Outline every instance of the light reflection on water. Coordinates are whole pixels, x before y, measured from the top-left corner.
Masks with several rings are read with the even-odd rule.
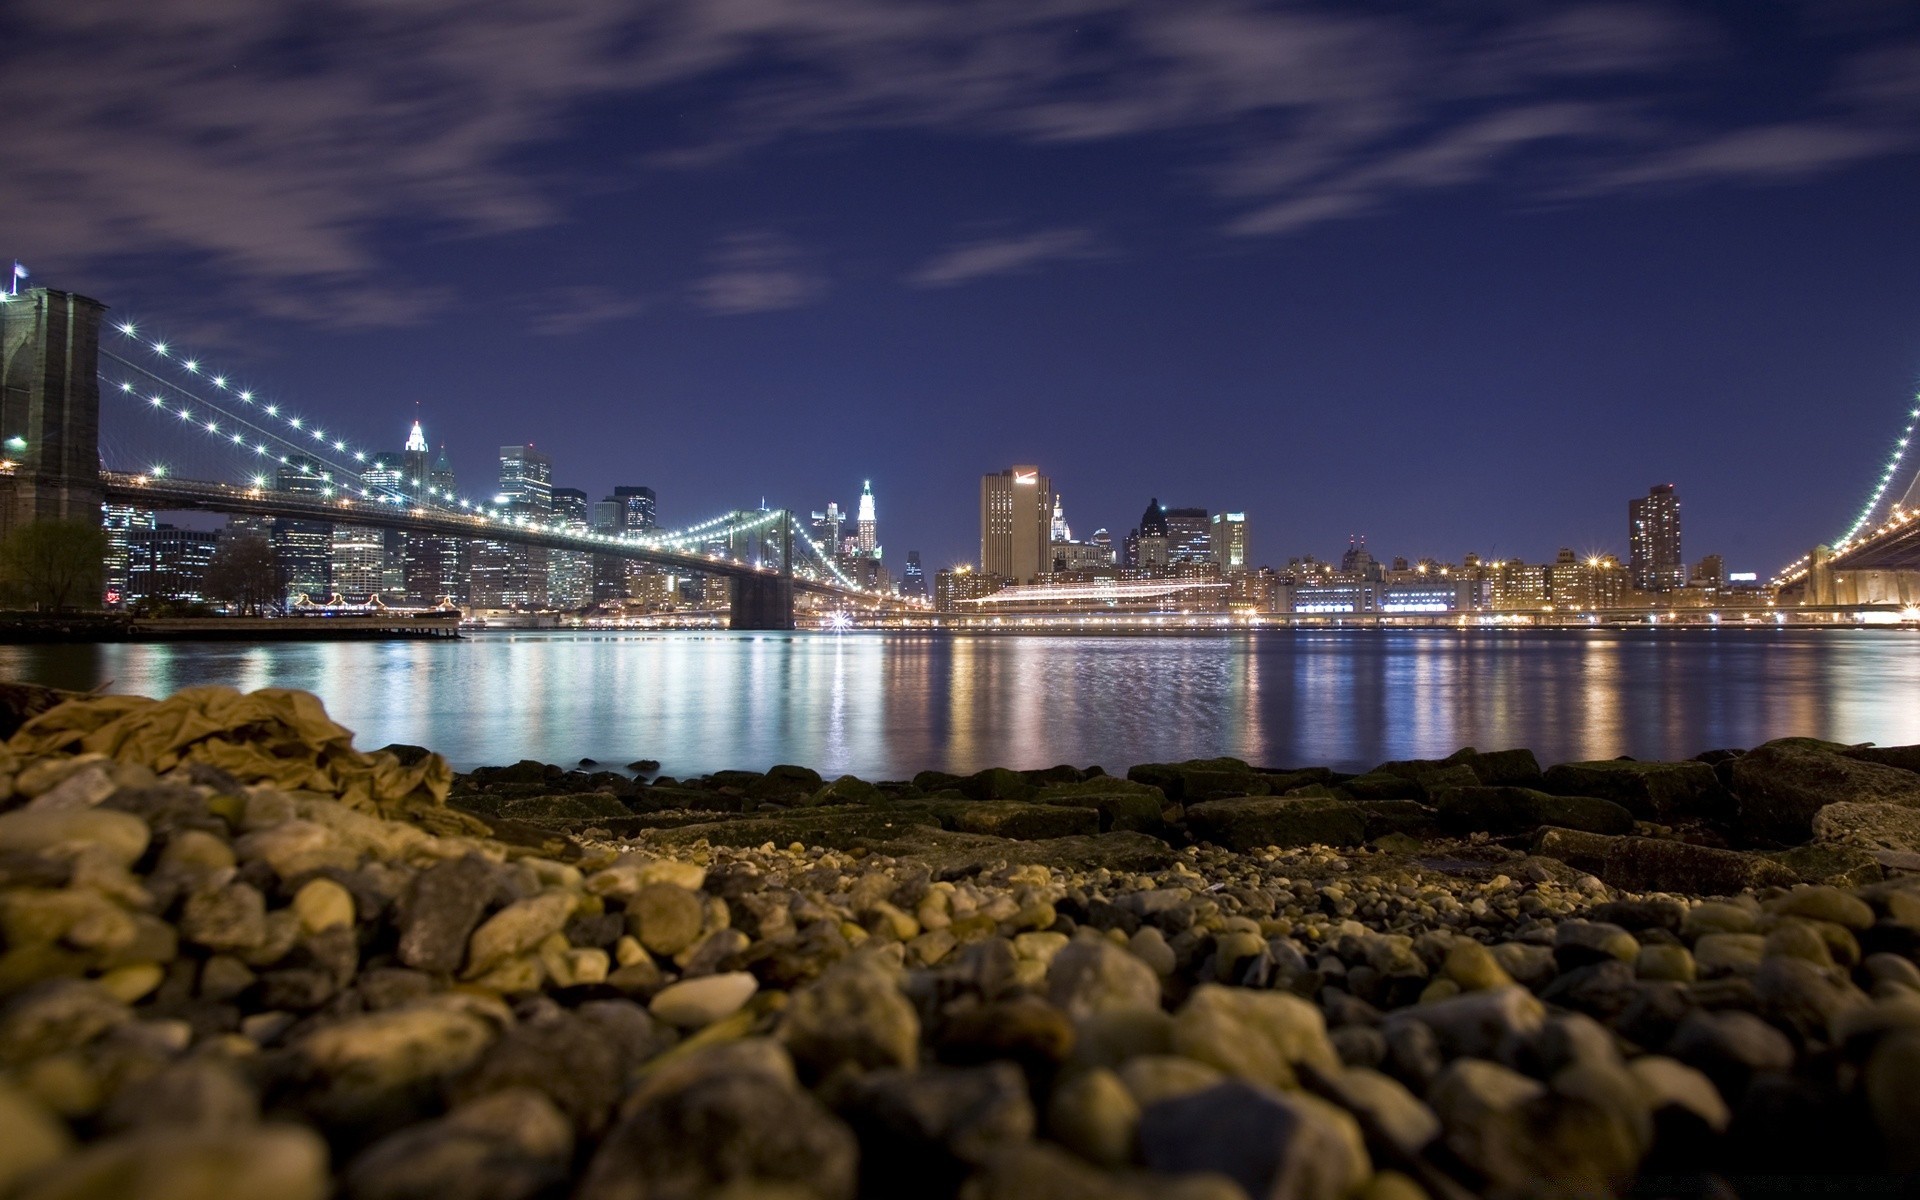
[[[0,678],[154,695],[207,683],[311,689],[366,748],[397,741],[432,746],[463,767],[531,758],[549,761],[658,759],[671,775],[799,762],[832,773],[891,779],[922,769],[1102,763],[1112,771],[1136,762],[1228,754],[1269,765],[1324,764],[1355,770],[1391,758],[1442,756],[1462,746],[1531,746],[1545,762],[1622,755],[1671,758],[1793,734],[1889,744],[1920,743],[1920,640],[1894,632],[1809,630],[1464,632],[1438,631],[1271,631],[1219,637],[1120,638],[774,634],[500,633],[447,642],[0,646]]]

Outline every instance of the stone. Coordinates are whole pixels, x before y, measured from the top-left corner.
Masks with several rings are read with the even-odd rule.
[[[561,931],[575,910],[579,897],[566,891],[552,890],[512,903],[490,916],[475,929],[469,940],[464,978],[476,978],[513,957],[527,953],[547,938]]]
[[[1109,1167],[1123,1166],[1130,1160],[1142,1108],[1120,1078],[1111,1070],[1097,1069],[1073,1074],[1054,1088],[1047,1107],[1047,1128],[1053,1138],[1094,1164]]]
[[[324,1200],[331,1192],[326,1144],[312,1130],[283,1124],[205,1131],[157,1129],[99,1141],[62,1160],[14,1195],[14,1200],[78,1200],[95,1197],[123,1200],[184,1200],[208,1196],[228,1200]]]
[[[644,1009],[627,1000],[602,1000],[511,1026],[470,1069],[449,1083],[446,1093],[456,1102],[468,1102],[496,1092],[526,1088],[544,1095],[580,1132],[592,1134],[604,1130],[633,1073],[667,1045],[670,1035],[658,1029]]]
[[[1811,829],[1815,842],[1821,844],[1910,853],[1920,851],[1920,810],[1903,804],[1880,802],[1838,802],[1824,805],[1812,816]]]
[[[1249,1196],[1268,1200],[1340,1200],[1358,1188],[1372,1171],[1360,1130],[1349,1114],[1310,1095],[1283,1092],[1236,1078],[1186,1096],[1157,1102],[1143,1109],[1139,1127],[1140,1152],[1147,1166],[1161,1173],[1218,1172],[1236,1181]]]
[[[473,1064],[494,1038],[493,1027],[458,1003],[429,1000],[405,1007],[352,1017],[314,1028],[293,1046],[307,1072],[324,1080],[374,1088],[396,1087],[455,1074]]]
[[[1059,1010],[1036,995],[1017,994],[981,1005],[951,1009],[938,1037],[938,1053],[943,1061],[963,1065],[1006,1059],[1031,1072],[1044,1074],[1067,1059],[1073,1050],[1076,1035],[1073,1023]]]
[[[646,949],[660,956],[672,956],[690,947],[700,936],[704,921],[704,908],[698,895],[671,883],[654,883],[641,888],[626,901],[628,929]]]
[[[1213,984],[1200,984],[1173,1018],[1172,1047],[1177,1054],[1213,1066],[1228,1074],[1279,1087],[1297,1086],[1296,1066],[1306,1066],[1326,1075],[1339,1071],[1341,1064],[1326,1031],[1324,1019],[1318,1007],[1290,993],[1231,988]]]
[[[1337,1098],[1344,1107],[1362,1114],[1400,1149],[1409,1153],[1417,1153],[1440,1134],[1441,1127],[1438,1117],[1402,1084],[1388,1075],[1366,1068],[1350,1067],[1339,1074],[1336,1086]]]
[[[0,851],[17,851],[26,853],[87,848],[122,866],[130,866],[145,854],[151,835],[147,825],[137,815],[94,808],[88,809],[41,811],[17,810],[0,814]]]
[[[468,942],[497,886],[494,866],[475,854],[433,865],[415,875],[398,904],[399,930],[398,958],[407,966],[430,972],[451,973],[459,970],[465,958]]]
[[[752,997],[759,986],[755,977],[748,972],[729,972],[685,980],[669,985],[654,995],[648,1007],[654,1017],[676,1027],[687,1029],[702,1028],[736,1012]]]
[[[1832,886],[1810,886],[1796,889],[1766,904],[1766,908],[1775,913],[1831,922],[1853,931],[1865,930],[1873,925],[1875,918],[1874,910],[1866,901]]]
[[[1765,938],[1758,934],[1740,933],[1710,933],[1697,938],[1693,948],[1693,954],[1700,977],[1709,979],[1729,975],[1749,975],[1757,969],[1765,953]]]
[[[1607,760],[1560,764],[1546,770],[1541,788],[1557,795],[1599,797],[1623,806],[1637,818],[1667,824],[1686,819],[1716,816],[1725,811],[1728,798],[1712,766],[1702,762],[1646,762],[1627,760]]]
[[[1754,933],[1758,927],[1759,909],[1755,906],[1719,901],[1705,901],[1690,909],[1683,920],[1680,933],[1689,942],[1710,933]]]
[[[815,790],[806,797],[805,803],[818,806],[848,804],[874,806],[887,803],[888,796],[874,785],[851,775],[844,775]]]
[[[1533,852],[1589,871],[1612,886],[1630,891],[1668,891],[1715,895],[1729,895],[1770,886],[1790,886],[1800,879],[1790,867],[1758,855],[1645,837],[1613,837],[1570,829],[1546,828],[1535,839]]]
[[[1509,1183],[1525,1177],[1514,1160],[1526,1138],[1524,1108],[1547,1095],[1543,1084],[1498,1064],[1475,1057],[1461,1057],[1450,1063],[1437,1077],[1428,1093],[1428,1100],[1442,1124],[1445,1144],[1452,1153],[1497,1183]]]
[[[1889,1151],[1890,1163],[1896,1170],[1909,1171],[1920,1169],[1920,1090],[1913,1083],[1920,1075],[1920,1032],[1908,1030],[1885,1036],[1876,1044],[1866,1064],[1864,1090],[1874,1123]]]
[[[1110,1008],[1140,1007],[1159,1008],[1162,986],[1152,967],[1104,938],[1081,936],[1054,955],[1045,972],[1048,999],[1070,1017],[1077,1018]]]
[[[1546,825],[1604,834],[1622,834],[1632,832],[1634,817],[1628,810],[1612,801],[1584,796],[1559,796],[1526,788],[1477,785],[1451,788],[1439,792],[1435,800],[1442,824],[1458,831],[1484,831],[1497,834],[1526,832]]]
[[[324,878],[316,878],[303,885],[293,898],[292,906],[300,921],[302,930],[310,934],[319,933],[331,928],[352,926],[355,922],[356,912],[353,896],[337,882]]]
[[[1280,797],[1217,800],[1190,805],[1186,810],[1187,824],[1195,839],[1241,853],[1270,846],[1293,847],[1317,844],[1354,847],[1367,841],[1366,817],[1362,811],[1340,800]]]
[[[127,1006],[98,982],[57,978],[33,986],[0,1007],[0,1066],[19,1066],[64,1051],[80,1048],[132,1018]]]
[[[1155,1053],[1128,1058],[1118,1069],[1117,1076],[1138,1105],[1142,1107],[1167,1099],[1207,1089],[1227,1078],[1227,1074],[1218,1068],[1179,1055]]]
[[[1784,844],[1802,843],[1812,837],[1812,820],[1821,809],[1832,803],[1888,803],[1920,809],[1920,775],[1818,748],[1773,741],[1731,762],[1729,785],[1736,798],[1740,825],[1751,836]]]
[[[1463,938],[1458,940],[1449,948],[1441,968],[1443,975],[1458,984],[1463,991],[1484,991],[1511,985],[1514,981],[1511,975],[1502,967],[1492,951],[1478,942]]]
[[[1563,970],[1612,959],[1631,963],[1637,956],[1640,948],[1637,939],[1619,926],[1601,922],[1576,919],[1561,922],[1555,931],[1555,956]]]
[[[1172,976],[1178,964],[1174,952],[1159,929],[1151,926],[1144,926],[1129,937],[1129,948],[1132,953],[1151,968],[1163,979]]]
[[[843,1063],[867,1069],[886,1067],[912,1068],[918,1064],[920,1023],[912,1004],[902,993],[892,970],[870,958],[853,957],[833,967],[813,983],[793,993],[782,1017],[778,1035],[797,1063],[821,1077]]]
[[[793,1086],[792,1079],[710,1055],[679,1072],[653,1078],[628,1101],[627,1112],[601,1142],[573,1196],[577,1200],[659,1200],[727,1195],[806,1197],[810,1200],[851,1200],[855,1192],[859,1148],[851,1131],[809,1094]]]
[[[1680,1119],[1696,1124],[1704,1131],[1715,1135],[1725,1132],[1732,1118],[1730,1109],[1712,1082],[1705,1074],[1674,1059],[1660,1055],[1643,1055],[1626,1063],[1657,1125]],[[1666,1131],[1657,1141],[1671,1140],[1672,1131]]]
[[[154,1127],[186,1129],[238,1128],[254,1124],[260,1117],[260,1101],[252,1086],[234,1066],[220,1058],[210,1056],[171,1062],[151,1074],[127,1083],[113,1096],[101,1118],[104,1128],[116,1131]]]
[[[984,1162],[997,1150],[1029,1141],[1035,1132],[1035,1115],[1023,1073],[1011,1063],[1001,1062],[977,1067],[930,1067],[915,1071],[888,1069],[872,1072],[856,1085],[846,1113],[860,1139],[863,1190],[881,1194],[948,1194],[972,1168]]]
[[[518,1088],[496,1091],[456,1107],[444,1117],[411,1126],[376,1143],[357,1156],[344,1173],[345,1192],[353,1200],[416,1200],[427,1197],[473,1197],[485,1200],[527,1200],[550,1193],[565,1181],[574,1145],[573,1127],[550,1100],[536,1090]]]
[[[1033,799],[1040,804],[1091,809],[1096,812],[1100,832],[1133,831],[1156,833],[1164,829],[1164,798],[1157,789],[1143,788],[1137,791],[1065,791],[1061,789],[1087,789],[1093,784],[1050,785]],[[1127,781],[1093,781],[1110,785]]]
[[[1738,1097],[1753,1077],[1758,1073],[1789,1070],[1794,1062],[1794,1048],[1787,1036],[1752,1013],[1733,1010],[1711,1012],[1698,1009],[1682,1019],[1665,1048],[1665,1053],[1707,1075],[1725,1096]]]
[[[925,805],[925,810],[936,816],[942,828],[956,832],[1025,841],[1091,835],[1100,833],[1100,818],[1096,809],[1003,800],[981,800],[966,802],[942,802]]]
[[[1652,943],[1641,946],[1635,960],[1634,967],[1636,979],[1692,983],[1696,977],[1697,968],[1692,954],[1683,945]]]
[[[70,1154],[75,1144],[66,1124],[33,1097],[12,1084],[0,1081],[0,1130],[5,1130],[5,1136],[0,1137],[0,1194],[10,1195],[16,1184]]]
[[[1467,753],[1454,756],[1457,761],[1472,771],[1482,784],[1498,786],[1540,787],[1543,776],[1537,758],[1530,749],[1518,748],[1500,751]],[[1595,792],[1582,792],[1574,794],[1594,795],[1603,794]]]
[[[1447,1058],[1494,1056],[1505,1039],[1530,1039],[1546,1024],[1545,1005],[1524,987],[1514,986],[1473,992],[1389,1013],[1385,1030],[1391,1043],[1396,1026],[1415,1022],[1428,1028]]]

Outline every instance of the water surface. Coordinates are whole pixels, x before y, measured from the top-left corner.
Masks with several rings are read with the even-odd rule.
[[[1205,637],[1074,637],[864,634],[494,632],[452,642],[0,646],[0,678],[159,696],[200,684],[311,689],[366,748],[399,741],[436,748],[462,768],[527,758],[566,763],[588,756],[612,765],[651,757],[673,776],[794,761],[827,772],[896,779],[919,770],[1099,763],[1114,771],[1136,762],[1228,754],[1266,765],[1325,764],[1352,771],[1392,758],[1443,756],[1460,747],[1532,746],[1545,762],[1624,755],[1667,759],[1794,734],[1889,744],[1920,743],[1920,638],[1897,630],[1588,630],[1584,631],[1269,631]]]

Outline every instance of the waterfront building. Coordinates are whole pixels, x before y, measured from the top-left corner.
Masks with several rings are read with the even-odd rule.
[[[1631,578],[1634,587],[1644,592],[1661,593],[1677,589],[1686,583],[1686,570],[1682,557],[1680,506],[1674,484],[1669,483],[1653,486],[1646,497],[1631,500],[1629,506],[1629,527]]]
[[[107,538],[108,550],[103,563],[103,601],[109,607],[118,607],[127,599],[130,563],[129,554],[130,536],[134,531],[155,529],[155,512],[126,505],[102,504],[102,525]]]
[[[881,557],[881,548],[877,533],[877,520],[871,480],[863,481],[863,490],[858,503],[856,530],[858,555],[863,558],[876,560]]]
[[[1211,518],[1208,509],[1197,507],[1184,507],[1163,510],[1169,539],[1169,561],[1175,563],[1214,562],[1210,541]]]
[[[475,543],[471,598],[477,606],[489,608],[520,607],[544,607],[549,601],[549,553],[544,548],[487,540]],[[552,514],[552,459],[527,444],[500,447],[499,489],[492,501],[510,519],[523,523],[542,523]]]
[[[1132,538],[1133,550],[1129,566],[1149,570],[1167,567],[1172,560],[1172,536],[1166,509],[1155,498],[1151,499]]]
[[[1025,582],[1050,569],[1052,497],[1051,482],[1033,465],[1017,465],[1004,471],[983,475],[981,483],[981,540],[980,573]]]
[[[904,598],[924,601],[929,599],[929,589],[919,550],[910,550],[906,553],[901,585],[901,594]]]
[[[330,551],[330,590],[351,601],[361,602],[381,593],[386,587],[386,532],[378,528],[356,525],[338,524],[332,527]]]
[[[317,603],[326,601],[331,595],[332,522],[275,518],[271,540],[279,568],[286,582],[286,595],[288,603],[298,603],[302,597],[310,597]],[[326,497],[333,493],[331,474],[319,461],[303,455],[293,455],[275,472],[275,489],[303,497]]]
[[[1116,566],[1111,546],[1069,541],[1054,542],[1050,548],[1052,567],[1053,572],[1075,571]]]
[[[127,536],[128,558],[126,597],[128,603],[151,601],[203,602],[206,571],[219,541],[218,532],[182,529],[167,523],[154,526],[130,529]]]
[[[552,605],[563,608],[582,607],[593,602],[593,556],[583,551],[549,551],[549,597]],[[576,488],[556,487],[552,489],[552,522],[571,533],[586,534],[590,528],[590,511],[587,493]]]
[[[1544,564],[1531,565],[1512,560],[1492,563],[1489,573],[1491,607],[1497,611],[1539,611],[1551,603],[1549,568]]]
[[[1690,586],[1718,589],[1726,582],[1726,575],[1723,556],[1716,554],[1709,554],[1697,562],[1692,571],[1689,581]]]
[[[993,594],[1008,585],[1008,579],[999,575],[978,571],[965,565],[936,572],[934,580],[934,608],[943,612],[954,612],[966,607],[963,602]]]
[[[1246,513],[1224,512],[1211,517],[1209,539],[1214,562],[1228,575],[1243,573],[1249,569],[1248,534]]]

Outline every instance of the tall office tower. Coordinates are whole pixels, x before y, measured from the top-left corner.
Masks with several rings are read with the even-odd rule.
[[[456,492],[456,476],[443,442],[429,470],[428,480],[431,486],[439,489],[443,496],[453,496]]]
[[[906,598],[924,600],[928,597],[927,582],[919,550],[910,550],[906,552],[901,589],[902,596]]]
[[[1645,592],[1662,593],[1680,588],[1686,583],[1686,568],[1682,559],[1680,505],[1673,483],[1653,486],[1646,497],[1630,500],[1629,507],[1630,568],[1633,586]]]
[[[858,503],[857,522],[858,553],[862,558],[880,558],[880,544],[877,537],[877,523],[874,499],[870,479],[863,483],[863,491]]]
[[[1066,543],[1072,541],[1071,529],[1064,516],[1063,499],[1060,494],[1055,493],[1052,506],[1050,536],[1050,541],[1054,543]]]
[[[1245,513],[1225,512],[1211,518],[1209,536],[1213,559],[1223,572],[1235,574],[1249,570],[1248,529]]]
[[[331,588],[347,600],[359,603],[379,594],[386,589],[386,530],[366,526],[338,524],[332,527],[330,575]]]
[[[286,581],[288,603],[298,603],[303,596],[311,596],[315,602],[325,602],[331,594],[332,522],[275,518],[272,539],[279,567]],[[276,471],[275,486],[277,490],[303,497],[321,497],[332,493],[331,473],[320,462],[304,455],[293,455]]]
[[[409,495],[417,496],[426,494],[432,485],[429,447],[424,435],[421,423],[417,418],[413,423],[402,453],[400,465],[403,471],[406,489]]]
[[[583,551],[556,551],[549,552],[549,594],[552,605],[564,608],[577,608],[591,603],[593,598],[593,556]],[[589,531],[589,504],[586,492],[573,488],[557,487],[552,489],[553,523],[570,532],[583,534]]]
[[[641,532],[656,528],[658,524],[657,507],[657,497],[654,489],[644,486],[616,486],[613,492],[613,498],[623,504],[626,512],[625,527],[628,531]]]
[[[1166,509],[1159,504],[1156,498],[1151,499],[1132,538],[1133,542],[1133,566],[1144,569],[1164,569],[1171,564],[1173,543]]]
[[[129,538],[134,531],[155,529],[155,512],[117,504],[102,504],[102,525],[108,539],[108,551],[104,561],[103,582],[103,601],[109,607],[118,607],[128,596],[129,570]]]
[[[830,502],[824,512],[816,511],[811,513],[811,536],[817,545],[829,555],[838,557],[844,516],[836,502]]]
[[[1169,556],[1173,563],[1211,563],[1213,559],[1209,541],[1210,515],[1206,508],[1186,507],[1167,509],[1165,513],[1170,543]]]
[[[160,524],[151,527],[136,529],[129,534],[128,601],[157,600],[195,603],[205,601],[204,589],[205,577],[220,536],[217,532],[181,529],[169,524]]]
[[[488,542],[485,550],[475,547],[475,602],[490,607],[543,607],[549,602],[548,551],[543,548],[512,543]],[[545,524],[552,515],[552,461],[528,444],[501,447],[499,489],[493,501],[516,523]]]
[[[407,469],[404,454],[395,452],[380,452],[373,455],[368,466],[360,472],[361,481],[376,498],[391,496],[411,495],[413,489],[406,487]]]
[[[983,475],[981,485],[981,573],[1025,583],[1051,569],[1050,555],[1052,499],[1051,481],[1031,465],[1018,465],[1000,472]]]

